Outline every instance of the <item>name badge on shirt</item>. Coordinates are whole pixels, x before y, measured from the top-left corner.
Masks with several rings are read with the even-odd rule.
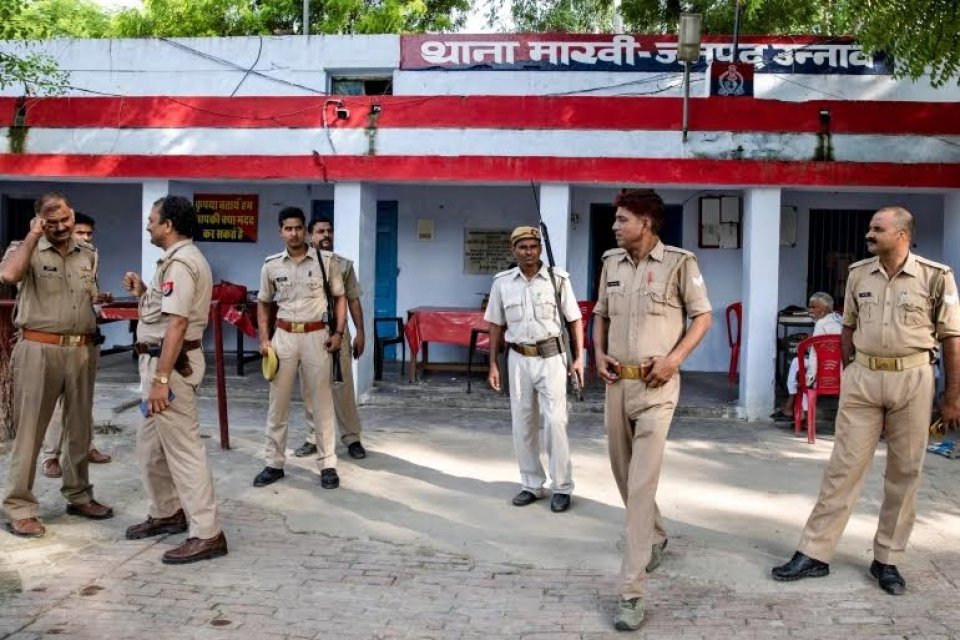
[[[59,268],[55,266],[43,265],[43,271],[48,272],[57,272]]]
[[[609,287],[613,287],[620,286],[620,282],[618,281],[608,281],[607,286]]]
[[[275,277],[275,282],[279,283],[280,282],[285,282],[289,279],[285,276],[280,276],[276,278]]]
[[[872,297],[872,292],[866,291],[868,292],[859,292],[858,294],[858,298],[867,298]]]

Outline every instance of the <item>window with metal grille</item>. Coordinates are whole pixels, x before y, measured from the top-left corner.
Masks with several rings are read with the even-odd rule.
[[[357,77],[333,76],[330,80],[330,95],[367,96],[392,95],[392,78],[388,77]]]
[[[810,209],[808,267],[808,296],[817,291],[824,291],[832,295],[838,306],[843,304],[846,282],[849,266],[855,262],[871,256],[866,247],[865,235],[874,212],[870,210],[846,210]]]

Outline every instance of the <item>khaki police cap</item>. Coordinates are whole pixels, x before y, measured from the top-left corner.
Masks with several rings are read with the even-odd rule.
[[[537,228],[529,226],[519,226],[511,233],[511,244],[514,245],[521,240],[532,239],[539,242],[541,238],[540,232]]]
[[[274,350],[268,347],[266,352],[262,358],[262,374],[267,381],[272,381],[277,374],[279,366],[279,361]]]

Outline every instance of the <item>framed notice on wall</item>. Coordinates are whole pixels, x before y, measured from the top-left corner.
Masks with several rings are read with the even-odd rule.
[[[741,204],[739,196],[705,196],[700,198],[700,219],[699,248],[726,248],[735,249],[740,247]]]
[[[259,211],[257,194],[243,195],[221,194],[194,194],[194,206],[197,212],[201,230],[196,240],[210,242],[236,242],[253,243],[257,242],[257,235]]]
[[[466,229],[464,241],[464,274],[494,274],[507,269],[514,260],[510,242],[511,230],[476,230]]]

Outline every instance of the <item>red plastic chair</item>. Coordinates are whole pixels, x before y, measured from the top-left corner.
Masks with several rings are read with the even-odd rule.
[[[739,377],[738,372],[739,358],[741,343],[742,317],[742,302],[736,302],[726,306],[726,323],[728,342],[731,352],[728,374],[728,380],[730,384],[737,384]],[[735,316],[736,324],[735,339],[733,325],[731,321],[731,316]]]
[[[794,411],[795,435],[800,433],[803,409],[803,397],[807,398],[807,421],[808,443],[813,444],[815,440],[816,404],[818,396],[839,396],[842,371],[842,351],[840,335],[822,335],[804,339],[797,347],[798,369],[798,389]],[[812,348],[816,354],[817,364],[815,387],[807,387],[806,362],[806,355]]]
[[[577,304],[582,315],[582,323],[584,336],[583,340],[584,346],[585,368],[586,372],[596,373],[595,365],[595,361],[591,356],[593,353],[592,330],[591,323],[595,302],[587,301],[578,301]]]

